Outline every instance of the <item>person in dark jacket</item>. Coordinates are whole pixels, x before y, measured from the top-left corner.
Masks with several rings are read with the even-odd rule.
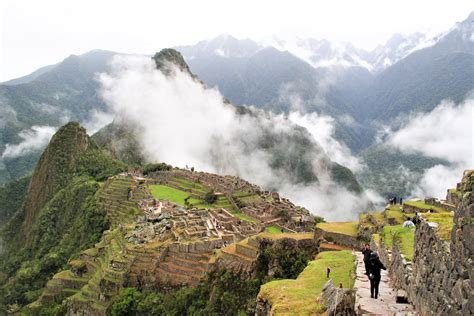
[[[366,273],[366,275],[369,275],[368,264],[369,264],[370,254],[372,253],[372,249],[371,251],[369,244],[366,243],[364,246],[363,250],[362,248],[362,253],[364,256],[363,260],[364,262]]]
[[[371,288],[371,298],[373,298],[377,299],[378,298],[380,279],[381,281],[381,269],[386,270],[386,268],[382,263],[379,258],[377,252],[373,252],[370,254],[369,265],[368,263],[369,273],[369,277]]]

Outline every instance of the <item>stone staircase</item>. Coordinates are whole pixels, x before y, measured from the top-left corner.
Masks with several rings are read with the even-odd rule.
[[[379,288],[379,297],[376,299],[370,297],[370,283],[368,278],[365,274],[365,268],[362,253],[357,252],[356,257],[357,257],[356,278],[354,288],[356,291],[355,310],[358,315],[385,315],[389,316],[393,315],[401,316],[418,315],[411,304],[396,303],[396,290],[391,287],[389,283],[389,277],[386,271],[382,269],[382,276]]]

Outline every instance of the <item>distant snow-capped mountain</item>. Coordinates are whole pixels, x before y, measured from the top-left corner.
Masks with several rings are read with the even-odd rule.
[[[249,39],[240,40],[228,34],[223,34],[215,38],[208,40],[204,40],[199,42],[195,45],[179,46],[175,48],[182,53],[189,60],[201,57],[215,56],[231,58],[232,57],[238,58],[251,56],[263,48],[263,46],[256,42]]]
[[[325,39],[316,39],[312,38],[289,40],[274,39],[266,42],[266,45],[272,46],[280,50],[287,51],[306,61],[314,67],[319,68],[335,66],[352,67],[362,67],[372,72],[379,72],[394,64],[415,51],[434,45],[447,33],[431,36],[420,32],[409,35],[394,34],[384,45],[380,45],[371,51],[359,49],[350,43],[344,42],[332,42]]]
[[[286,51],[305,61],[315,68],[326,68],[335,66],[350,67],[361,67],[375,73],[383,70],[399,61],[415,51],[434,45],[447,33],[431,36],[420,33],[416,33],[409,35],[394,34],[384,45],[380,45],[371,51],[356,48],[353,44],[345,42],[334,42],[324,39],[307,38],[283,39],[275,37],[269,40],[259,42],[248,39],[240,40],[228,34],[224,34],[212,39],[201,41],[195,45],[182,46],[176,47],[189,61],[195,58],[214,56],[229,58],[243,58],[250,57],[266,47],[272,47],[282,51]],[[465,31],[465,37],[469,40],[468,30],[461,22],[454,26]]]

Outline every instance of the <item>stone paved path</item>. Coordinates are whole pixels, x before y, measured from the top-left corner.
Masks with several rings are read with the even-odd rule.
[[[356,311],[358,315],[418,315],[410,304],[400,304],[395,302],[396,291],[390,287],[389,278],[387,271],[382,270],[378,299],[374,299],[370,297],[370,283],[368,278],[365,274],[365,268],[363,260],[363,256],[361,252],[357,252],[356,255],[357,259],[356,278],[355,284],[354,286],[356,290]]]

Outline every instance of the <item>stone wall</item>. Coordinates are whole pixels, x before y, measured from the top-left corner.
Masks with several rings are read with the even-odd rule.
[[[387,249],[383,241],[378,241],[378,242],[371,239],[370,245],[371,249],[377,252],[381,261],[387,268],[387,270],[390,266],[391,262],[391,249]]]
[[[400,249],[398,240],[395,239],[393,245],[390,258],[391,258],[387,267],[391,276],[392,286],[396,288],[405,290],[408,294],[408,299],[410,303],[414,304],[413,299],[415,297],[415,293],[412,292],[415,288],[413,282],[414,282],[412,266],[411,262],[406,260]]]
[[[354,309],[355,305],[355,293],[354,289],[336,288],[331,278],[324,286],[321,296],[321,299],[326,308],[326,314],[329,316],[348,316],[357,315]]]
[[[400,251],[396,240],[392,248],[391,261],[389,267],[391,278],[396,288],[401,288],[407,292],[408,299],[422,315],[472,315],[474,311],[474,295],[472,283],[474,279],[474,231],[472,217],[474,210],[474,200],[472,194],[472,190],[474,183],[474,171],[466,171],[461,184],[461,194],[462,198],[454,215],[454,224],[450,241],[441,240],[436,233],[439,226],[435,223],[428,222],[421,217],[415,231],[415,245],[413,261],[409,263]],[[379,247],[379,252],[382,253],[383,247]]]

